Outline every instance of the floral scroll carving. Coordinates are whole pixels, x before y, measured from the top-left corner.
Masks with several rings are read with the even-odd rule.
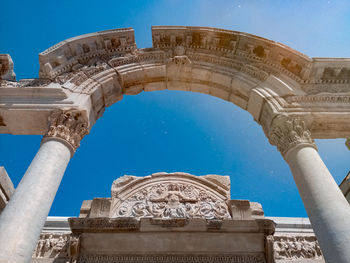
[[[193,185],[184,183],[167,182],[165,183],[159,183],[144,187],[125,200],[118,208],[113,216],[114,217],[156,218],[168,219],[179,218],[194,218],[217,219],[230,218],[227,206],[225,202],[221,200],[200,188]]]
[[[78,110],[72,109],[74,110],[57,110],[52,113],[49,117],[49,129],[47,133],[43,139],[43,141],[47,140],[50,138],[57,138],[65,141],[71,148],[73,153],[74,153],[76,149],[80,146],[80,141],[85,135],[89,133],[88,128],[88,123],[82,112]]]
[[[296,146],[300,144],[307,144],[317,149],[313,139],[311,138],[311,134],[306,126],[305,122],[299,119],[299,118],[283,116],[277,116],[273,122],[272,126],[270,130],[269,137],[271,144],[276,145],[278,150],[282,153],[283,157],[291,149]]]

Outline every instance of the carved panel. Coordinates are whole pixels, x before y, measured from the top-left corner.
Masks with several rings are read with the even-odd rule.
[[[139,218],[144,217],[167,218],[204,218],[208,219],[221,218],[229,218],[228,208],[226,204],[222,201],[204,191],[204,190],[190,184],[165,182],[153,185],[141,189],[122,203],[115,213],[114,217],[134,217]]]
[[[39,56],[40,68],[39,77],[53,79],[63,73],[76,70],[84,65],[91,65],[91,60],[97,59],[106,56],[111,56],[117,54],[121,54],[130,53],[137,48],[134,39],[134,34],[133,29],[129,28],[119,29],[103,31],[77,37],[65,40],[50,48],[44,51]]]
[[[322,259],[322,254],[318,242],[314,236],[275,236],[274,239],[273,249],[274,251],[274,256],[276,260],[289,259],[287,260],[308,259]]]
[[[67,258],[68,256],[68,248],[69,244],[70,234],[41,234],[40,238],[34,251],[32,257],[35,258]]]
[[[230,218],[227,203],[227,196],[221,195],[227,191],[217,192],[218,184],[215,190],[215,182],[220,183],[220,176],[207,176],[208,179],[199,179],[191,181],[194,176],[186,174],[166,174],[160,175],[155,174],[154,178],[147,177],[143,179],[131,176],[125,176],[115,181],[112,187],[112,204],[110,216],[115,217],[152,218],[172,219],[177,218],[194,218],[217,219]],[[202,185],[198,181],[204,184]]]

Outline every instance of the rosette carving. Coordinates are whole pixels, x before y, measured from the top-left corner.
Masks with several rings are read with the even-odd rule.
[[[271,144],[276,145],[278,150],[282,153],[283,157],[291,149],[296,146],[302,144],[306,144],[313,147],[317,149],[313,139],[312,140],[311,134],[304,121],[298,118],[294,117],[281,116],[277,116],[273,122],[269,134],[269,139]]]
[[[43,141],[47,140],[50,138],[55,138],[63,140],[69,145],[73,154],[80,145],[80,141],[85,135],[89,133],[88,126],[88,122],[82,111],[77,110],[73,109],[71,110],[55,110],[49,117],[49,129],[46,135],[44,136]]]

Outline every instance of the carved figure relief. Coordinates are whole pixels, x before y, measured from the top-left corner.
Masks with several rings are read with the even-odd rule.
[[[33,258],[46,258],[67,257],[68,255],[68,244],[69,234],[42,234],[38,242],[33,254]]]
[[[131,196],[120,205],[113,217],[134,217],[139,218],[148,217],[168,219],[175,218],[198,218],[215,219],[230,218],[227,205],[224,201],[221,201],[198,187],[189,184],[181,183],[174,183],[161,183],[145,187]]]
[[[274,253],[275,259],[315,259],[322,258],[322,254],[317,240],[313,237],[297,237],[274,237]]]

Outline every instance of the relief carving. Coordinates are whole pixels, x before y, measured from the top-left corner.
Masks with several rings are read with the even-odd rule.
[[[339,68],[329,67],[325,67],[327,68],[324,68],[321,78],[322,83],[333,83],[331,82],[341,83],[350,81],[350,68],[343,67]]]
[[[315,237],[302,237],[304,236],[296,237],[280,236],[278,237],[274,237],[274,243],[273,247],[274,249],[274,255],[275,259],[318,259],[322,258],[322,254],[318,242]]]
[[[42,234],[33,253],[33,258],[51,258],[64,257],[64,258],[68,257],[68,246],[69,234]]]
[[[308,144],[316,149],[316,145],[315,145],[310,132],[306,126],[305,122],[295,117],[277,116],[274,120],[268,136],[271,144],[276,145],[278,150],[280,151],[283,156],[291,149],[296,146],[300,144]]]
[[[215,219],[230,218],[230,217],[226,203],[211,195],[202,189],[190,184],[180,183],[171,183],[167,182],[148,186],[140,190],[124,201],[121,204],[113,216],[114,217],[128,217],[145,218],[150,217],[167,219],[178,218],[198,218]]]
[[[190,60],[187,56],[183,55],[179,56],[175,56],[168,61],[172,63],[173,63],[179,66],[191,65],[191,61]]]
[[[78,260],[80,249],[80,235],[76,235],[72,234],[71,236],[70,234],[69,245],[68,254],[70,261],[68,262],[73,263],[79,262],[78,261]]]
[[[88,123],[82,111],[77,110],[73,109],[71,110],[55,110],[49,117],[49,129],[47,133],[43,139],[43,141],[47,140],[50,138],[58,138],[64,140],[71,148],[73,152],[80,146],[80,141],[85,135],[89,133],[88,128]]]

